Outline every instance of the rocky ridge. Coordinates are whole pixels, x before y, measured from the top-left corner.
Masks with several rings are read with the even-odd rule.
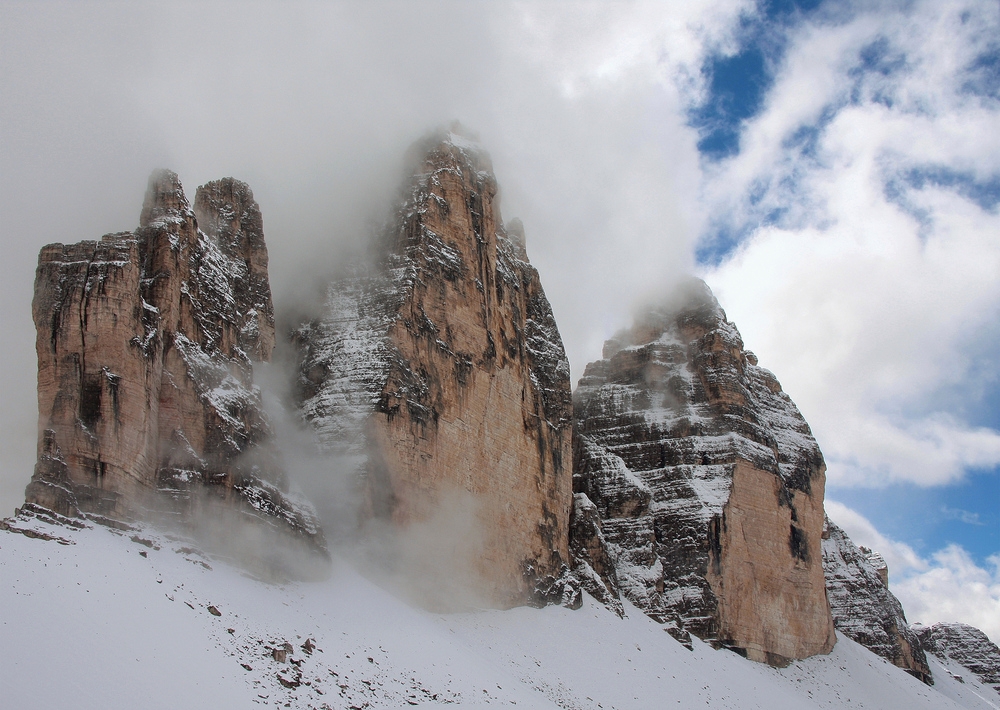
[[[300,353],[297,388],[304,418],[312,424],[326,451],[347,457],[363,480],[363,522],[384,521],[413,541],[422,525],[450,530],[449,538],[458,541],[444,564],[470,568],[475,589],[488,603],[501,606],[527,602],[549,589],[569,563],[568,535],[571,503],[571,399],[568,364],[556,324],[536,271],[528,262],[520,223],[505,226],[500,215],[496,182],[487,153],[467,138],[453,132],[423,141],[413,151],[415,166],[393,221],[374,246],[372,262],[352,264],[330,283],[322,315],[298,328],[293,336]]]
[[[821,545],[825,464],[808,426],[771,373],[759,367],[704,282],[692,280],[679,288],[661,307],[650,309],[628,330],[605,343],[603,359],[589,364],[574,395],[574,486],[581,516],[596,508],[600,534],[573,546],[603,549],[616,574],[599,574],[607,590],[616,590],[683,640],[689,633],[757,660],[781,666],[789,660],[829,652],[835,640],[824,584]],[[601,555],[590,551],[587,566],[597,571],[592,561]]]
[[[938,623],[930,626],[915,625],[913,629],[927,653],[956,662],[977,676],[983,683],[991,686],[1000,694],[1000,649],[980,630],[967,624],[957,623]]]
[[[453,131],[422,142],[395,218],[373,246],[374,259],[345,265],[328,288],[322,315],[293,331],[299,357],[296,387],[301,411],[328,452],[348,462],[360,476],[362,525],[389,523],[423,566],[425,548],[448,536],[450,566],[430,568],[439,580],[468,567],[479,599],[493,605],[579,603],[581,588],[623,617],[622,595],[690,647],[690,634],[772,665],[830,651],[836,629],[929,684],[933,683],[920,639],[939,656],[961,663],[1000,690],[1000,653],[979,630],[959,625],[937,625],[914,634],[888,584],[888,570],[879,553],[855,546],[822,512],[825,463],[807,425],[771,373],[760,368],[706,285],[694,279],[605,344],[604,358],[590,365],[571,399],[568,362],[536,270],[529,264],[521,221],[503,222],[489,157],[478,145]],[[33,307],[39,363],[39,458],[20,516],[67,522],[80,515],[120,527],[137,518],[170,519],[214,533],[248,522],[251,565],[264,575],[302,575],[288,559],[303,550],[326,558],[324,538],[310,504],[291,494],[253,376],[253,363],[269,360],[276,341],[261,213],[247,184],[228,178],[201,186],[191,206],[175,174],[161,170],[151,177],[138,229],[72,245],[48,244],[40,254]],[[258,532],[277,533],[279,545],[262,544]]]
[[[261,214],[247,184],[228,178],[199,187],[193,210],[175,173],[163,170],[151,175],[137,230],[106,235],[99,241],[47,245],[40,252],[32,311],[37,333],[39,425],[39,457],[25,500],[64,515],[91,515],[121,522],[151,516],[179,520],[183,525],[225,527],[248,522],[250,531],[271,530],[296,545],[325,556],[325,542],[309,505],[290,494],[253,376],[253,363],[269,360],[274,346],[274,323]],[[285,567],[276,550],[267,563],[256,550],[251,555],[265,571]]]
[[[907,623],[901,604],[888,588],[888,569],[881,555],[865,548],[857,548],[841,528],[827,518],[822,545],[827,592],[836,629],[840,632],[928,684],[933,682],[921,641]]]

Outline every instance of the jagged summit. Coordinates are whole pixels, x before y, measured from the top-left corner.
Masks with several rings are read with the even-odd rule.
[[[140,227],[147,227],[154,223],[163,222],[176,222],[193,215],[188,201],[177,174],[167,169],[156,169],[150,175],[139,222]]]
[[[568,360],[537,272],[508,237],[497,203],[497,183],[487,154],[476,144],[452,131],[423,140],[411,152],[413,169],[388,229],[376,241],[373,263],[357,265],[329,285],[324,315],[298,328],[294,336],[300,351],[298,388],[303,416],[312,424],[327,451],[353,455],[364,484],[365,520],[383,519],[402,532],[430,525],[458,525],[456,550],[437,562],[447,568],[472,569],[473,585],[489,604],[504,606],[531,600],[538,585],[558,576],[569,561],[568,532],[571,497],[571,401]],[[460,522],[453,513],[472,511]]]
[[[273,312],[259,209],[245,184],[228,178],[199,188],[193,211],[175,172],[160,170],[152,173],[137,229],[71,245],[53,244],[41,249],[33,303],[39,371],[39,460],[25,499],[65,515],[88,514],[121,520],[154,516],[176,518],[188,526],[229,517],[231,526],[242,522],[271,529],[325,556],[323,537],[309,506],[288,496],[286,477],[271,443],[271,431],[253,380],[252,362],[268,360],[274,347]],[[209,231],[198,229],[199,216]]]
[[[614,561],[619,592],[682,639],[689,633],[734,649],[754,659],[778,664],[831,650],[835,639],[824,587],[821,546],[825,463],[807,424],[771,372],[759,367],[705,283],[692,278],[604,345],[604,359],[589,364],[574,394],[575,437],[574,490],[596,505],[609,557]],[[608,575],[602,576],[606,588],[617,586]]]

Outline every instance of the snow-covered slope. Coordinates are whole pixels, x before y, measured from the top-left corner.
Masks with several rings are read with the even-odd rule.
[[[556,607],[440,614],[416,610],[340,562],[327,582],[269,585],[250,578],[224,561],[206,558],[185,541],[148,529],[122,533],[97,526],[77,530],[33,519],[8,520],[8,525],[58,538],[48,540],[0,532],[0,708],[248,708],[258,706],[307,708],[391,707],[444,704],[461,707],[504,705],[526,708],[795,708],[997,708],[1000,696],[968,677],[963,684],[935,666],[936,686],[931,689],[848,639],[841,638],[832,653],[774,669],[695,641],[691,652],[631,605],[624,620],[587,597],[579,611]]]

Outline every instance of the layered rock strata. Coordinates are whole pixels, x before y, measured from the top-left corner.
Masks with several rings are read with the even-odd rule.
[[[253,376],[252,363],[269,360],[274,346],[274,323],[261,214],[248,185],[229,178],[200,187],[192,210],[175,173],[160,170],[151,176],[137,231],[105,235],[100,241],[48,245],[40,251],[32,310],[37,333],[39,425],[38,463],[26,493],[27,501],[66,515],[91,514],[124,521],[156,511],[194,523],[200,510],[211,509],[210,519],[219,520],[221,511],[234,511],[237,518],[285,532],[322,552],[324,541],[309,506],[290,497],[285,475],[270,444],[270,429]]]
[[[977,676],[983,683],[991,686],[1000,694],[1000,649],[979,629],[969,625],[960,623],[939,623],[929,626],[914,625],[913,629],[927,653],[933,654],[944,660],[951,660],[961,665]]]
[[[574,489],[597,508],[602,535],[617,578],[605,573],[604,581],[683,640],[688,633],[773,665],[831,651],[835,637],[824,585],[821,543],[826,465],[806,422],[770,372],[760,367],[706,285],[694,279],[680,287],[661,307],[650,309],[633,327],[605,343],[603,360],[589,364],[574,395],[575,426]]]
[[[528,263],[520,224],[503,225],[489,156],[476,144],[453,133],[424,142],[413,152],[417,163],[393,222],[374,247],[374,264],[355,264],[331,282],[323,315],[299,328],[294,335],[301,354],[298,385],[303,416],[312,423],[326,451],[352,458],[364,481],[365,519],[388,520],[397,531],[419,530],[436,524],[449,540],[446,555],[466,556],[473,569],[473,585],[489,604],[504,606],[530,601],[539,583],[550,586],[569,560],[568,537],[571,503],[571,396],[568,361],[537,271]]]
[[[856,547],[843,530],[827,518],[823,539],[823,559],[828,597],[835,627],[840,632],[928,684],[934,683],[921,643],[906,621],[902,605],[888,588],[888,568],[881,556],[869,549]]]

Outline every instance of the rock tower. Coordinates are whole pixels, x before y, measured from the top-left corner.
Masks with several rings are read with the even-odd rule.
[[[32,310],[37,333],[39,425],[38,462],[25,496],[28,501],[66,515],[86,514],[125,522],[151,514],[193,521],[205,507],[235,512],[240,519],[281,532],[325,556],[323,537],[310,508],[288,496],[286,477],[270,441],[271,431],[253,380],[253,363],[270,359],[274,344],[274,322],[261,213],[247,184],[228,178],[199,187],[193,211],[174,172],[158,171],[151,176],[137,231],[105,235],[100,241],[48,245],[40,251]]]
[[[836,641],[824,584],[822,546],[825,463],[808,426],[772,374],[760,367],[704,282],[692,278],[660,306],[647,311],[633,327],[605,343],[603,359],[588,365],[575,393],[574,491],[582,514],[591,502],[600,521],[600,531],[591,530],[586,543],[589,558],[599,557],[601,539],[616,575],[600,574],[604,589],[616,590],[683,640],[690,634],[761,661],[776,664],[830,651]]]
[[[443,532],[448,544],[465,545],[476,590],[490,605],[505,606],[532,601],[539,587],[559,576],[569,562],[568,533],[572,498],[571,395],[568,360],[537,272],[528,262],[520,222],[505,227],[500,214],[496,182],[488,155],[475,143],[454,132],[429,138],[413,150],[415,166],[393,222],[374,246],[372,262],[350,267],[330,284],[322,316],[301,326],[294,335],[301,351],[298,386],[303,416],[313,424],[325,450],[349,457],[363,481],[366,519],[387,521],[398,530],[413,530],[432,523],[446,528],[464,513],[467,525]]]

